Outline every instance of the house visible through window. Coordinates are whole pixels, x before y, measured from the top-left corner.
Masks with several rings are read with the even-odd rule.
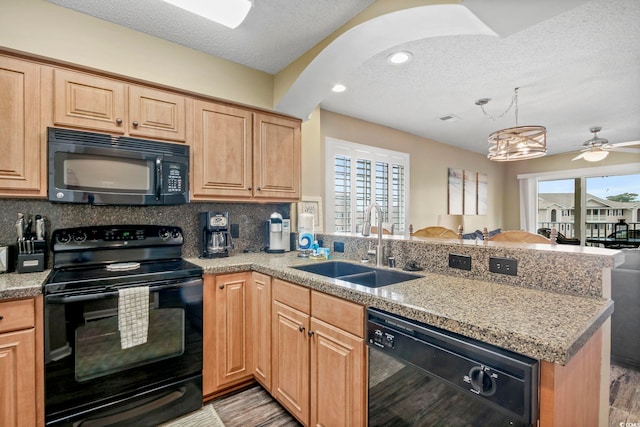
[[[403,233],[406,227],[408,211],[408,203],[405,196],[408,187],[409,165],[409,154],[328,138],[326,142],[326,162],[327,166],[326,183],[326,223],[328,231],[345,232],[353,232],[360,231],[365,219],[364,215],[366,208],[375,201],[381,208],[384,223],[393,224],[394,233]],[[375,216],[371,221],[376,221]]]

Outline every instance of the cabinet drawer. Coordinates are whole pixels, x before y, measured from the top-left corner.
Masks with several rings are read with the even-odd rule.
[[[0,303],[0,333],[22,329],[33,328],[35,324],[35,304],[33,299],[22,299],[24,300],[19,300],[4,302]]]
[[[274,279],[272,283],[272,293],[273,299],[281,302],[288,306],[307,314],[310,314],[310,290],[304,287],[297,285],[278,279]]]
[[[362,338],[364,335],[364,307],[337,297],[332,296],[318,292],[312,290],[312,303],[311,312],[312,316],[323,321]]]

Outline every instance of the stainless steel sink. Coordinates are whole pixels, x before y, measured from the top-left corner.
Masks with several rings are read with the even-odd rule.
[[[292,268],[299,270],[308,272],[372,288],[376,288],[419,278],[423,276],[401,272],[368,267],[361,265],[338,261],[330,261],[316,264],[309,264]]]

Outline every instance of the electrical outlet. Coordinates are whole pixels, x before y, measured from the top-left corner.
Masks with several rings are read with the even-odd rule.
[[[471,269],[471,257],[466,255],[453,254],[449,254],[449,264],[448,262],[449,267],[459,269],[470,271]]]
[[[517,259],[507,258],[490,257],[489,262],[489,271],[494,273],[510,275],[515,276],[517,275]]]
[[[230,227],[230,233],[232,238],[239,238],[239,224],[231,224]]]
[[[335,241],[334,244],[334,252],[338,252],[343,253],[345,248],[345,246],[344,242]]]

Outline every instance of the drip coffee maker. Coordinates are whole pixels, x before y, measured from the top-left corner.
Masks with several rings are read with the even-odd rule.
[[[200,212],[199,215],[200,230],[201,234],[200,253],[200,258],[212,258],[229,256],[229,250],[233,248],[234,244],[229,230],[230,226],[228,212],[216,213],[218,212]]]

